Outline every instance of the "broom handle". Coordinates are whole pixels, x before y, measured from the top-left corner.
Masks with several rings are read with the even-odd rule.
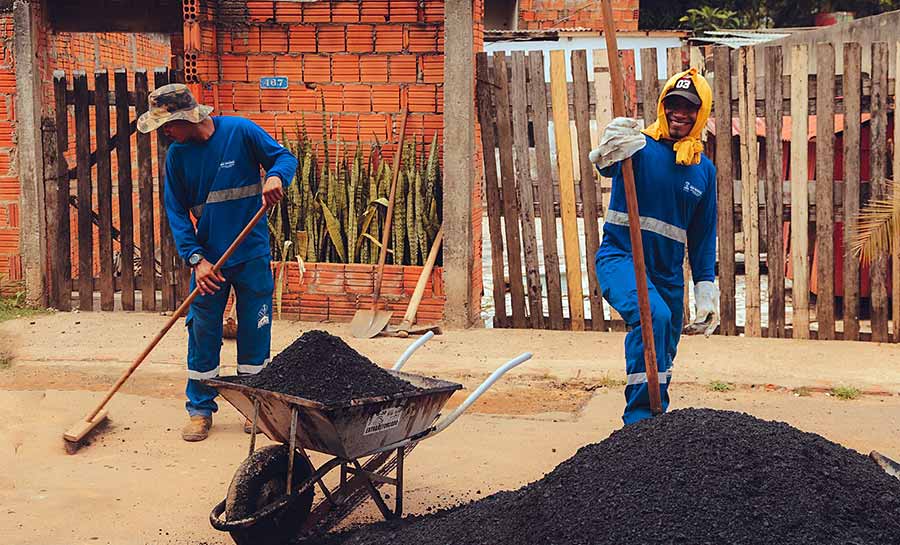
[[[405,107],[401,115],[402,117],[398,146],[395,151],[393,164],[392,181],[389,197],[388,206],[385,219],[385,228],[383,229],[379,259],[376,272],[372,310],[377,310],[377,305],[380,294],[389,237],[391,229],[396,190],[398,180],[407,119],[407,111]]]
[[[167,333],[175,323],[187,310],[192,302],[200,293],[198,285],[174,312],[167,322],[130,366],[107,392],[103,399],[85,419],[89,422],[103,409],[108,402],[127,380]],[[255,215],[228,248],[222,256],[213,266],[213,271],[218,273],[222,266],[249,234],[261,218],[265,215],[266,209],[264,205]]]
[[[639,212],[631,158],[626,158],[623,162],[622,168],[628,215],[630,238],[632,249],[638,297],[641,329],[644,349],[644,357],[651,410],[653,415],[662,414],[659,382],[646,275],[646,269],[642,241]],[[610,74],[614,117],[626,116],[624,94],[624,80],[618,54],[615,26],[612,11],[611,0],[602,0],[601,3]]]

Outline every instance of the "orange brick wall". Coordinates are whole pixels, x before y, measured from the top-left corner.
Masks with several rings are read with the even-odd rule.
[[[603,25],[600,2],[587,2],[583,0],[519,0],[519,15],[518,28],[524,30],[558,28],[586,28],[594,30],[601,30]],[[639,0],[620,0],[613,3],[613,12],[617,30],[624,31],[634,31],[638,29]]]
[[[11,13],[0,13],[0,76],[0,283],[19,281],[22,277],[21,261],[18,248],[19,240],[19,197],[20,189],[15,164],[15,65],[13,55],[13,19]]]

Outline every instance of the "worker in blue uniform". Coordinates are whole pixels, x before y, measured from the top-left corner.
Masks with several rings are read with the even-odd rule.
[[[268,363],[270,355],[273,280],[270,266],[269,230],[265,219],[261,220],[224,264],[219,272],[212,271],[214,265],[262,205],[271,207],[281,199],[297,168],[297,159],[256,124],[243,118],[222,116],[210,117],[211,107],[199,104],[184,84],[170,84],[155,90],[150,96],[150,109],[138,119],[138,128],[143,134],[159,128],[174,142],[168,148],[164,198],[166,213],[179,255],[192,268],[191,289],[199,288],[200,293],[192,303],[186,319],[188,334],[186,405],[190,420],[181,432],[185,441],[199,441],[207,438],[216,409],[216,390],[198,381],[219,376],[224,311],[231,287],[235,291],[238,322],[237,345],[237,369],[239,374],[256,374]],[[265,179],[261,181],[260,171],[265,170]]]
[[[630,330],[625,339],[626,373],[624,423],[628,425],[651,416],[636,284],[621,163],[626,158],[632,158],[639,213],[663,411],[669,404],[668,387],[672,377],[672,367],[682,329],[684,287],[683,262],[686,249],[695,283],[696,322],[707,336],[716,329],[719,319],[719,294],[715,282],[716,242],[716,168],[702,152],[701,136],[712,107],[711,89],[704,78],[692,68],[672,77],[665,86],[658,101],[658,120],[641,132],[635,119],[615,118],[605,130],[599,146],[589,156],[602,175],[613,178],[610,205],[604,221],[602,242],[596,256],[596,272],[603,296],[622,316]]]

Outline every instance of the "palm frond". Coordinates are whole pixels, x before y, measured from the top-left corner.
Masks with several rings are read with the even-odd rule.
[[[852,255],[860,260],[864,265],[869,264],[876,259],[888,256],[898,249],[893,247],[900,236],[900,194],[896,194],[894,182],[887,181],[887,193],[884,198],[870,199],[860,210],[856,217],[856,224],[851,230],[849,249]]]

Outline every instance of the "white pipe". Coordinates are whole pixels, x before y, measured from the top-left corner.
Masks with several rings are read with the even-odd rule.
[[[423,335],[412,343],[400,357],[391,369],[394,371],[399,371],[412,355],[417,350],[435,335],[433,331],[428,331]]]
[[[528,351],[511,360],[496,370],[450,414],[435,426],[433,431],[427,435],[434,435],[441,432],[451,424],[488,389],[500,378],[511,369],[532,358],[533,354]]]

